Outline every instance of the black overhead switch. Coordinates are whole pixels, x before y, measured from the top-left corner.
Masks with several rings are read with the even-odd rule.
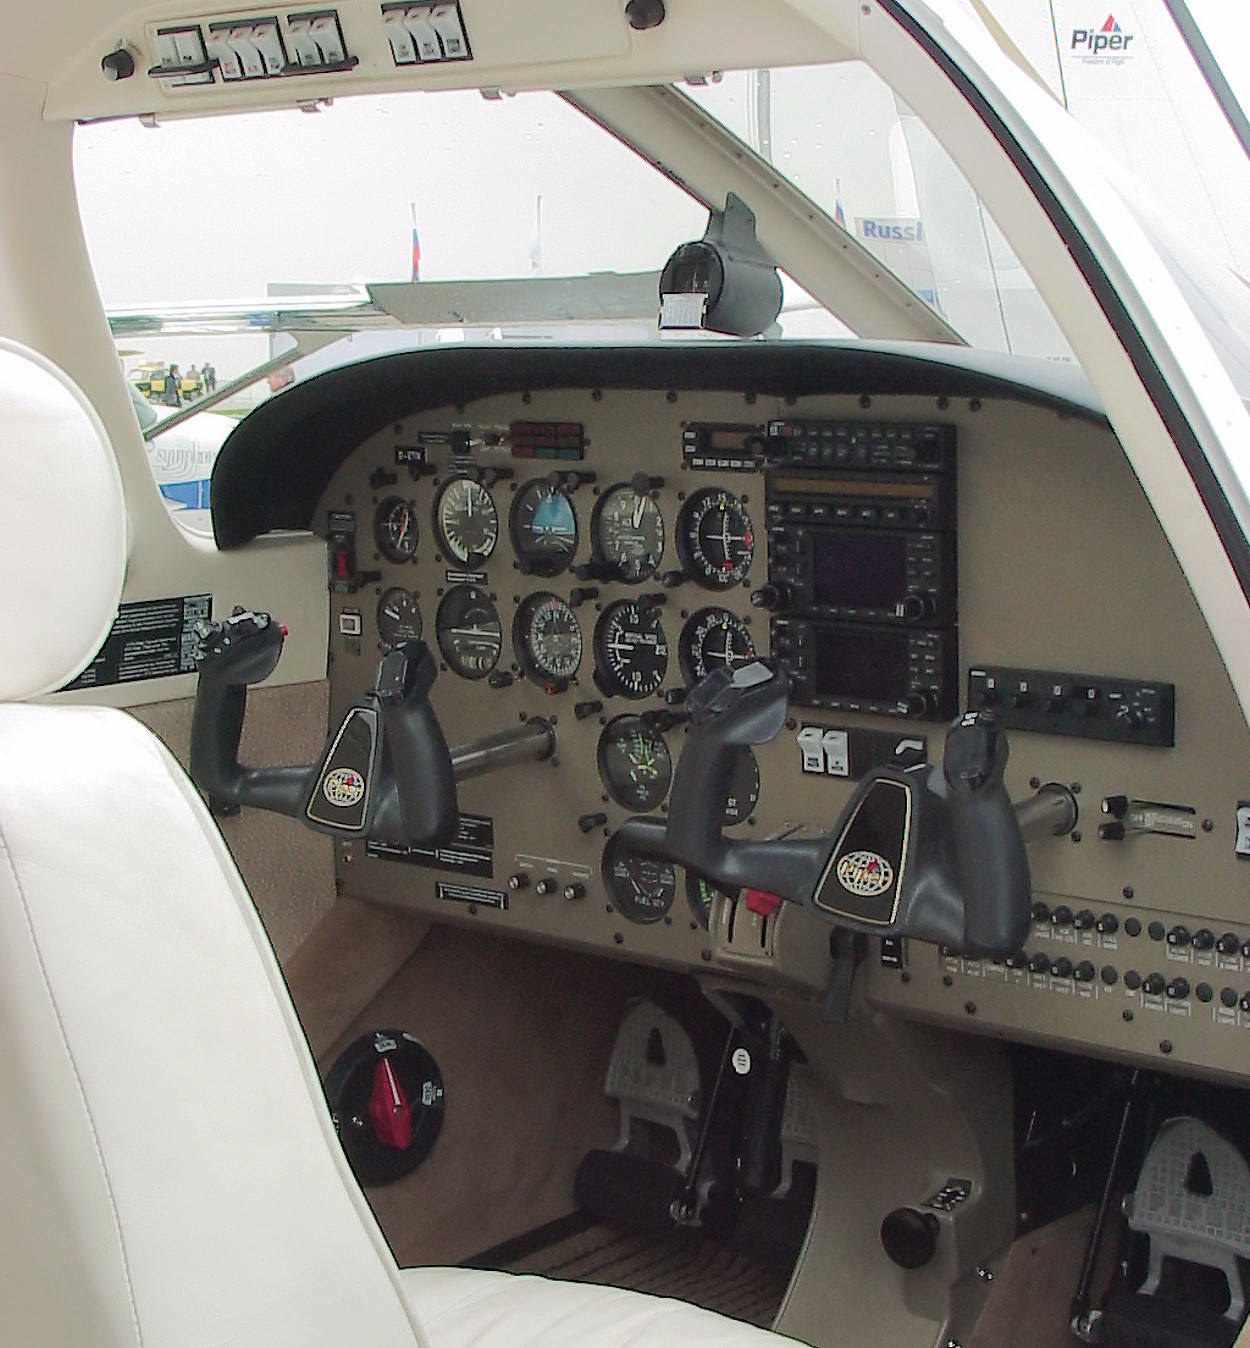
[[[117,81],[130,78],[135,72],[135,62],[132,52],[127,48],[123,46],[106,54],[101,60],[101,70],[106,80]]]
[[[889,1258],[900,1267],[909,1270],[918,1269],[929,1263],[935,1255],[940,1226],[937,1215],[910,1208],[898,1208],[889,1213],[882,1222],[880,1235],[883,1247]]]
[[[657,27],[664,21],[666,14],[664,0],[628,0],[625,9],[625,15],[631,27],[636,31],[644,31]]]

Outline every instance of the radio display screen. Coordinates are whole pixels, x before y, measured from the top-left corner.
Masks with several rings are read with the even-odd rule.
[[[907,540],[903,536],[838,531],[814,533],[811,538],[813,603],[860,608],[891,609],[903,602],[907,594]]]
[[[812,630],[815,643],[815,692],[820,697],[848,698],[894,703],[905,699],[910,689],[908,653],[909,643],[907,632],[892,629],[852,628],[814,624]]]

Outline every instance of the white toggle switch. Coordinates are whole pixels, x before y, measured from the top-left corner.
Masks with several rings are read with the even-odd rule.
[[[849,744],[847,731],[831,730],[824,731],[822,738],[824,761],[825,774],[843,777],[849,777]]]
[[[1250,857],[1250,802],[1240,801],[1237,806],[1236,815],[1237,830],[1234,848],[1235,854],[1241,857]]]
[[[825,757],[823,745],[823,730],[815,725],[800,729],[797,739],[801,754],[802,772],[825,775]]]
[[[227,41],[235,53],[242,67],[244,78],[264,78],[266,73],[265,66],[260,52],[252,39],[251,27],[237,27],[230,30],[227,36]]]
[[[406,10],[405,26],[416,47],[419,58],[422,62],[440,61],[443,56],[442,48],[435,30],[429,21],[430,9],[427,5]]]
[[[403,11],[386,11],[383,27],[390,44],[395,64],[400,65],[416,64],[418,58],[415,45],[403,22]]]
[[[243,78],[242,66],[235,52],[226,39],[226,32],[210,30],[208,45],[208,55],[218,62],[224,81],[235,81]]]
[[[184,65],[201,65],[206,59],[203,42],[199,29],[196,27],[178,30],[172,34],[175,48],[175,64]]]
[[[434,6],[430,13],[430,22],[440,39],[445,58],[450,60],[465,59],[469,56],[468,47],[461,23],[457,5],[453,3],[441,3]]]
[[[251,40],[259,52],[267,74],[271,76],[280,75],[285,67],[285,56],[276,20],[266,20],[253,25],[251,31]]]
[[[309,32],[320,50],[322,64],[338,64],[347,60],[335,12],[315,17],[311,22]]]

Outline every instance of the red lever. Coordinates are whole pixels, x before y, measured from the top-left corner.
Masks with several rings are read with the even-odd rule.
[[[751,912],[765,918],[771,916],[781,904],[782,900],[779,896],[762,890],[748,888],[744,890],[742,898],[745,907]]]
[[[388,1057],[382,1056],[375,1066],[369,1111],[376,1138],[382,1145],[403,1151],[410,1146],[412,1135],[411,1109],[403,1090],[394,1073]]]

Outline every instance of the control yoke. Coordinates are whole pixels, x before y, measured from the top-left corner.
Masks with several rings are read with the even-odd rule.
[[[807,908],[833,924],[867,934],[917,937],[974,956],[1006,957],[1022,947],[1030,919],[1030,878],[1021,823],[1002,781],[1009,748],[1004,734],[985,713],[968,713],[949,728],[942,765],[876,769],[862,780],[831,833],[814,838],[765,841],[726,839],[723,822],[737,748],[774,739],[784,725],[789,682],[785,674],[755,662],[735,669],[719,668],[702,681],[686,700],[692,723],[674,777],[667,821],[635,817],[622,826],[622,841],[637,852],[681,863],[724,888],[756,888]],[[1075,803],[1063,787],[1043,788],[1046,809],[1031,812],[1053,833],[1069,831],[1075,821]]]
[[[237,760],[249,686],[266,680],[276,667],[286,633],[267,613],[238,610],[224,623],[201,623],[196,628],[199,678],[192,723],[190,775],[216,808],[252,806],[298,818],[312,828],[338,836],[362,838],[397,847],[438,845],[454,837],[459,821],[456,780],[524,759],[546,759],[555,749],[554,730],[542,718],[532,718],[519,729],[449,750],[428,698],[438,668],[424,641],[402,641],[382,656],[373,689],[347,710],[315,764],[249,768]]]

